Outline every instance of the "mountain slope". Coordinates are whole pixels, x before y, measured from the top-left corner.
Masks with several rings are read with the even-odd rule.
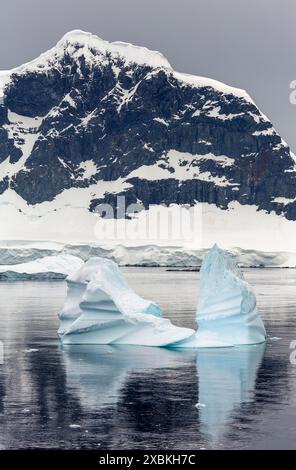
[[[158,52],[124,43],[108,43],[88,33],[74,31],[65,35],[56,46],[36,59],[13,70],[0,73],[0,192],[6,201],[12,190],[28,204],[27,211],[52,201],[53,210],[57,210],[56,201],[62,198],[65,205],[77,204],[92,212],[99,203],[111,203],[115,208],[118,194],[126,196],[127,203],[141,202],[146,209],[156,205],[208,203],[224,210],[234,204],[249,205],[268,213],[272,212],[289,220],[296,220],[296,174],[295,157],[267,119],[256,106],[246,92],[209,79],[174,72],[166,59]],[[23,203],[16,203],[19,211]]]

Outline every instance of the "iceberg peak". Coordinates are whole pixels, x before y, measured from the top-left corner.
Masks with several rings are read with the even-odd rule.
[[[211,347],[244,345],[261,343],[266,340],[265,328],[257,310],[255,293],[252,288],[245,280],[242,273],[238,267],[234,256],[225,250],[220,249],[216,243],[208,252],[203,261],[200,273],[200,295],[196,317],[198,328],[195,338],[182,343],[178,347]]]

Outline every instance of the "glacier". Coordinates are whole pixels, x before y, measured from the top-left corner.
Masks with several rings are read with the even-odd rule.
[[[122,344],[152,346],[168,346],[172,343],[181,341],[193,335],[195,330],[176,327],[167,319],[163,318],[159,306],[152,302],[141,298],[129,287],[114,261],[98,257],[93,257],[84,264],[78,271],[67,278],[68,292],[64,307],[59,316],[61,323],[58,333],[64,344]]]
[[[118,244],[114,245],[102,244],[95,242],[71,242],[15,240],[2,240],[0,242],[0,265],[12,265],[32,261],[42,257],[57,255],[72,255],[81,258],[84,262],[94,256],[102,257],[114,260],[120,266],[167,267],[188,268],[199,268],[209,248],[199,248],[195,246],[166,245],[133,243],[133,245]],[[296,267],[296,254],[291,251],[265,251],[253,249],[229,248],[227,243],[221,241],[219,236],[219,244],[236,257],[239,267],[264,268]],[[207,246],[212,246],[214,241],[207,238]],[[274,232],[273,228],[269,226],[269,232]],[[286,249],[290,248],[286,244]]]
[[[83,265],[83,261],[77,256],[62,254],[41,257],[40,258],[29,261],[23,263],[0,265],[0,280],[3,281],[32,280],[65,279],[69,275],[76,271]]]
[[[226,251],[221,249],[215,244],[209,251],[203,261],[201,269],[200,286],[200,295],[196,317],[198,329],[195,335],[187,340],[180,343],[177,347],[230,347],[238,345],[243,345],[263,343],[266,339],[266,331],[257,310],[255,293],[249,284],[245,281],[242,273],[236,263],[234,256]]]

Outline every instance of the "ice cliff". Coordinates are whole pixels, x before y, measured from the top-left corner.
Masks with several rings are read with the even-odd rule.
[[[67,276],[76,271],[83,265],[83,261],[78,257],[70,255],[59,254],[52,256],[45,256],[41,258],[26,262],[17,264],[0,265],[0,280],[8,281],[25,280],[30,280],[63,279]]]

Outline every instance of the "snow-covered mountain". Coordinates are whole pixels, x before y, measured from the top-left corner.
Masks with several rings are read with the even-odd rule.
[[[31,62],[10,71],[0,72],[0,216],[6,218],[5,227],[1,227],[0,238],[46,238],[46,230],[50,239],[88,239],[94,223],[93,212],[98,203],[111,203],[115,208],[117,195],[125,195],[128,203],[141,202],[147,211],[156,205],[193,205],[203,202],[206,214],[210,212],[214,224],[225,217],[227,228],[231,232],[230,218],[241,233],[244,229],[236,214],[242,214],[247,228],[252,221],[254,231],[258,220],[265,234],[282,226],[295,233],[296,207],[296,172],[295,157],[264,114],[260,111],[246,92],[209,79],[176,72],[159,52],[120,42],[109,43],[89,33],[74,30],[64,36],[53,48]],[[230,238],[228,245],[254,247],[254,242],[244,243]],[[218,233],[214,241],[223,243]]]

